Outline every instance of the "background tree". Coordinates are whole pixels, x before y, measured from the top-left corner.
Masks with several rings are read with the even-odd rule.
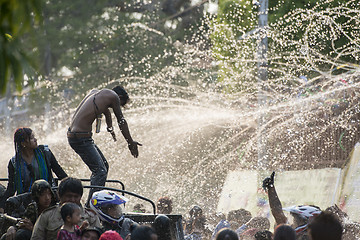
[[[352,50],[357,47],[358,23],[356,17],[357,1],[325,0],[321,1],[307,0],[296,1],[289,0],[283,1],[269,1],[269,26],[268,30],[269,44],[268,54],[269,66],[269,89],[276,89],[284,87],[285,91],[296,90],[296,86],[301,85],[300,76],[305,76],[309,79],[320,76],[324,73],[337,74],[351,69],[351,63],[356,64],[358,60],[358,54]],[[256,88],[256,58],[257,40],[260,33],[256,31],[257,19],[257,9],[252,1],[219,1],[219,13],[213,28],[212,40],[214,48],[214,57],[219,60],[219,78],[224,84],[226,88],[236,92],[241,91],[253,92]],[[350,64],[344,67],[345,62]]]
[[[18,91],[22,89],[24,78],[24,73],[28,73],[29,80],[32,80],[36,73],[32,71],[32,67],[35,66],[34,59],[29,58],[32,53],[24,50],[26,49],[23,45],[22,37],[27,35],[28,43],[27,41],[28,46],[33,45],[31,33],[34,27],[41,22],[42,17],[41,12],[41,0],[34,0],[30,1],[24,0],[4,0],[0,2],[0,92],[4,95],[9,81],[12,80],[15,84]]]

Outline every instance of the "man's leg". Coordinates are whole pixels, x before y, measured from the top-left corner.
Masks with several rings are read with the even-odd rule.
[[[108,170],[108,165],[106,160],[99,148],[95,145],[93,140],[90,138],[82,138],[78,139],[74,138],[69,138],[69,143],[76,153],[81,157],[84,162],[89,168],[92,173],[90,180],[91,180],[90,185],[105,186]],[[93,192],[98,191],[95,189],[91,189],[86,204],[87,206],[92,196]]]

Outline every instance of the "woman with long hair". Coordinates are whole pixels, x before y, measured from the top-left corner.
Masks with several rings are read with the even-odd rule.
[[[15,131],[14,137],[15,155],[10,160],[8,166],[8,183],[6,191],[0,199],[0,211],[3,211],[6,199],[12,196],[16,193],[19,194],[27,192],[30,192],[32,184],[39,179],[43,179],[49,182],[51,186],[56,186],[52,174],[52,170],[60,180],[68,176],[57,161],[55,157],[47,145],[38,145],[33,131],[29,128],[20,128]]]

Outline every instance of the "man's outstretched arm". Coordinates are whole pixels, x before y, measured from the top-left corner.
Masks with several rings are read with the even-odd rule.
[[[117,119],[119,128],[121,132],[128,144],[129,149],[131,153],[135,158],[138,157],[138,145],[141,146],[143,146],[141,144],[133,140],[130,133],[127,122],[126,122],[125,118],[124,118],[120,108],[120,100],[118,96],[116,96],[113,101],[112,107],[115,115]]]
[[[274,184],[274,178],[275,172],[273,172],[271,176],[264,179],[263,182],[263,187],[267,192],[269,200],[269,203],[272,214],[274,217],[277,225],[282,224],[286,224],[287,222],[287,218],[284,213],[282,209],[282,205],[277,194]]]
[[[131,137],[127,123],[125,119],[123,117],[118,123],[120,129],[124,137],[128,144],[129,149],[132,155],[136,158],[138,157],[138,145],[141,146],[143,145],[133,140]]]

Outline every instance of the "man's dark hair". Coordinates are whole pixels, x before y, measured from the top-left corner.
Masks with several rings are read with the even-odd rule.
[[[134,228],[134,229],[131,233],[131,240],[151,240],[151,235],[156,233],[153,228],[150,227],[145,225],[141,225],[143,226],[138,226]]]
[[[52,199],[52,203],[55,203],[55,198],[54,193],[52,190],[51,186],[46,180],[42,179],[37,179],[33,184],[31,188],[31,196],[34,201],[38,204],[39,204],[39,199],[45,191],[46,190],[48,189],[50,192]]]
[[[311,238],[314,240],[341,240],[343,229],[341,224],[339,221],[332,213],[328,212],[322,212],[321,214],[314,218],[314,220],[310,223],[308,227],[310,231]]]
[[[83,191],[83,186],[80,179],[75,178],[71,177],[67,177],[63,179],[62,180],[59,185],[58,189],[58,193],[60,198],[67,192],[70,192],[80,194],[82,197]]]
[[[239,238],[238,234],[234,231],[230,229],[226,228],[221,230],[220,230],[216,236],[216,240],[239,240]]]
[[[294,229],[290,226],[289,225],[281,224],[276,227],[274,233],[274,240],[295,240],[296,238],[296,233]]]
[[[125,104],[122,105],[125,105],[129,100],[129,98],[128,94],[125,89],[121,86],[117,86],[112,89],[112,90],[116,92],[120,99],[120,100],[124,102]]]
[[[67,202],[62,205],[60,210],[61,216],[64,222],[65,222],[67,217],[69,216],[71,217],[73,213],[74,213],[76,209],[77,209],[81,210],[80,209],[79,205],[75,204],[76,203]]]

